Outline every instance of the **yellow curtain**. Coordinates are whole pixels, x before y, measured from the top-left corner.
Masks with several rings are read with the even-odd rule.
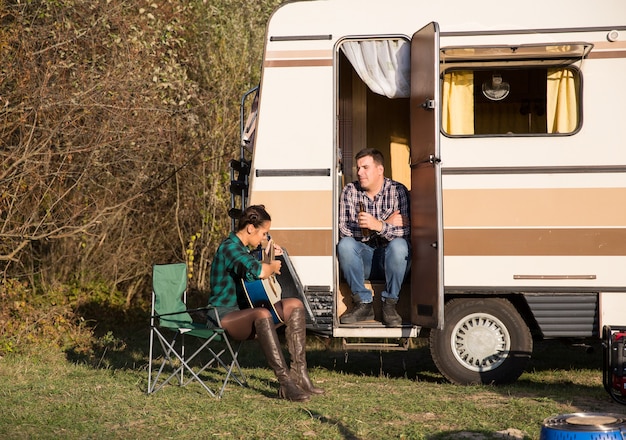
[[[469,71],[457,71],[446,73],[444,76],[442,95],[442,127],[445,132],[452,135],[461,135],[474,134],[474,98],[473,94],[474,86],[473,72]]]
[[[570,133],[575,130],[578,122],[578,108],[577,97],[578,81],[571,69],[554,68],[548,69],[547,88],[547,124],[548,133]]]

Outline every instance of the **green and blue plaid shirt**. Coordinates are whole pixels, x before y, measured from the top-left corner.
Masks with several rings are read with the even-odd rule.
[[[221,243],[216,252],[211,266],[210,277],[210,282],[211,292],[209,298],[209,304],[218,307],[234,307],[238,305],[238,298],[243,298],[243,289],[241,284],[241,280],[252,281],[259,279],[262,267],[262,263],[250,253],[250,251],[232,231],[227,238]]]

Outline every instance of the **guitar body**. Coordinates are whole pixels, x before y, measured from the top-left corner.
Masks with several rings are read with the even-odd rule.
[[[266,279],[261,279],[250,282],[242,280],[243,288],[251,308],[262,307],[267,309],[271,312],[275,325],[283,322],[275,309],[274,304],[281,300],[282,289],[276,277],[273,275]],[[270,239],[263,257],[264,262],[268,262],[274,259],[274,248],[273,241]]]
[[[281,300],[281,287],[277,280],[273,276],[269,278],[257,280],[250,282],[242,281],[243,286],[246,297],[251,307],[262,307],[267,309],[270,311],[275,324],[283,323],[274,306],[275,303]]]

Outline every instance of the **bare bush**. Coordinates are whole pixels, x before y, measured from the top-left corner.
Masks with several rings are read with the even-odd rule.
[[[238,156],[239,98],[258,78],[265,20],[277,2],[177,1],[34,0],[29,2],[11,1],[0,4],[0,170],[0,266],[5,278],[26,278],[34,285],[46,288],[60,284],[86,284],[97,279],[125,295],[128,305],[138,292],[146,293],[152,263],[191,260],[193,288],[205,289],[212,254],[228,228],[228,160]]]

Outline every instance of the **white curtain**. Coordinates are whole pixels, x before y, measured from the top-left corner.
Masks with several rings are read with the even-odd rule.
[[[410,97],[410,44],[404,40],[393,40],[376,40],[348,41],[343,43],[341,48],[359,76],[373,92],[392,98],[403,98]]]

